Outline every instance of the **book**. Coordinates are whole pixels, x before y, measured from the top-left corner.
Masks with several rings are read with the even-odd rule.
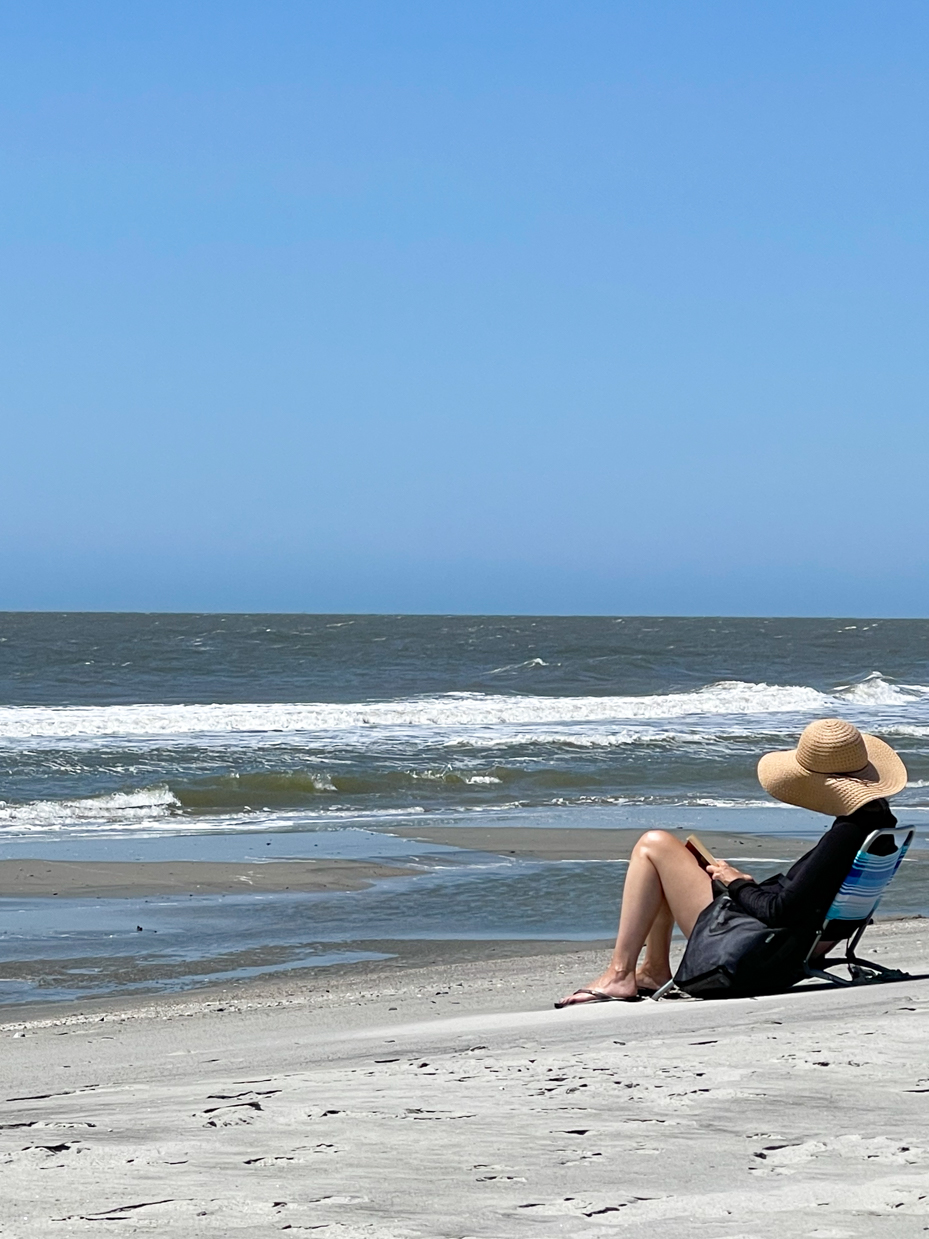
[[[689,835],[685,841],[685,845],[693,854],[703,869],[706,869],[709,865],[719,863],[715,857],[695,835]]]

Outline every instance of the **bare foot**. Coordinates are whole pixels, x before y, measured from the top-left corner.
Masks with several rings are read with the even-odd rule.
[[[592,990],[616,999],[631,999],[636,997],[638,988],[634,973],[622,972],[608,968],[601,976],[581,989],[575,991],[563,1000],[560,1006],[582,1005],[586,1003],[598,1001],[597,997],[585,991]]]

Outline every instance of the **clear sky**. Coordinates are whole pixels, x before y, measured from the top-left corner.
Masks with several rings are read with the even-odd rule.
[[[7,0],[0,9],[0,401],[0,608],[928,615],[929,6],[924,1],[326,0]]]

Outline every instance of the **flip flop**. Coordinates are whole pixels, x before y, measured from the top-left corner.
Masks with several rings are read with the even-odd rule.
[[[591,1005],[586,1002],[573,1003],[569,1000],[578,994],[590,994],[594,1002],[636,1002],[641,1000],[641,993],[627,998],[612,996],[602,991],[586,988],[579,988],[570,995],[567,1001],[553,1003],[555,1009],[563,1009],[567,1007]]]

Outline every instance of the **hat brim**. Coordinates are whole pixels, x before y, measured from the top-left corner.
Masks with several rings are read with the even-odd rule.
[[[869,761],[865,768],[852,774],[822,774],[809,771],[798,762],[796,750],[770,752],[760,759],[757,770],[759,780],[763,788],[775,798],[783,802],[833,816],[847,815],[874,799],[894,795],[905,787],[908,775],[903,761],[889,745],[875,736],[862,733]]]

